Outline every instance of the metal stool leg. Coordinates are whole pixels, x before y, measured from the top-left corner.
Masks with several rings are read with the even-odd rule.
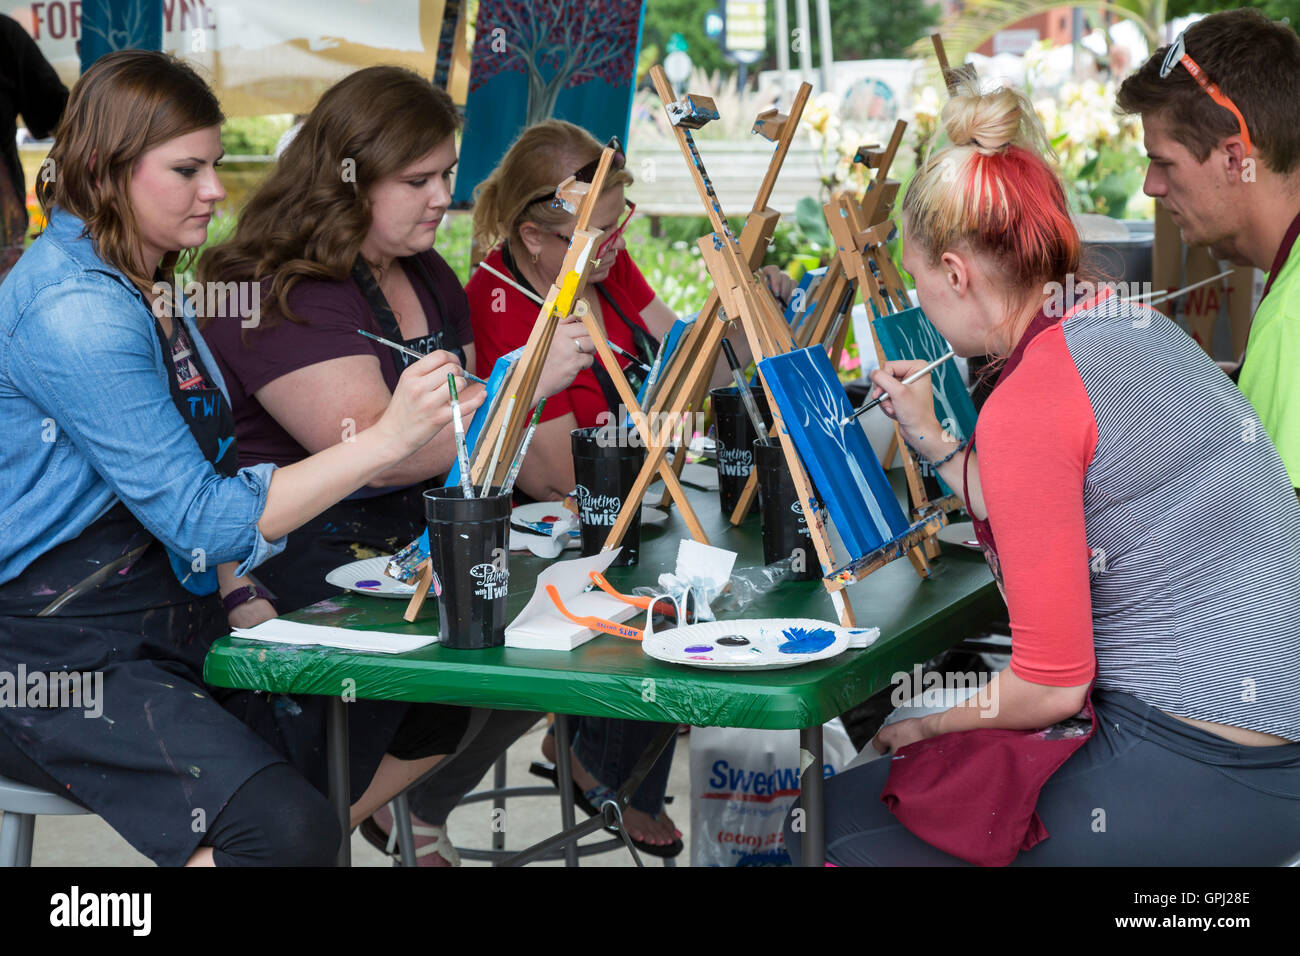
[[[18,865],[22,867],[31,867],[36,815],[18,815]]]
[[[409,802],[406,790],[392,798],[389,804],[389,808],[394,820],[394,827],[397,834],[399,850],[403,867],[416,867],[418,863],[414,841]]]
[[[562,831],[571,831],[575,825],[569,729],[567,716],[556,713],[555,720],[556,763],[561,802]],[[576,867],[580,864],[576,839],[565,844],[564,853],[567,867]]]
[[[20,840],[19,831],[23,815],[10,811],[5,811],[0,817],[0,867],[16,867],[20,865],[18,852]]]

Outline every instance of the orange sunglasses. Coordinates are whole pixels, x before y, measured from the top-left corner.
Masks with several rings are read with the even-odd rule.
[[[1247,157],[1252,154],[1252,146],[1246,122],[1236,105],[1208,77],[1195,61],[1186,53],[1184,36],[1182,32],[1170,46],[1162,63],[1160,74],[1161,79],[1168,77],[1180,62],[1188,72],[1215,102],[1232,113],[1238,122]]]
[[[688,589],[681,601],[669,595],[647,596],[626,595],[613,588],[601,573],[592,571],[590,575],[591,579],[602,591],[623,602],[647,611],[648,624],[653,628],[654,618],[669,619],[689,624],[695,622],[695,601],[693,592]],[[565,607],[554,585],[547,585],[546,591],[558,611],[567,619],[582,626],[604,633],[635,640],[643,640],[646,632],[630,626],[616,623],[600,617],[575,615]]]

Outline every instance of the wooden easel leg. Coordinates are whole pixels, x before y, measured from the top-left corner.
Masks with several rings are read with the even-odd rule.
[[[848,628],[857,626],[855,615],[844,589],[829,591],[833,606],[838,616],[841,626]]]
[[[412,596],[403,617],[408,622],[414,622],[426,599],[432,584],[432,573],[431,562],[425,561],[420,567],[415,592]]]
[[[730,517],[730,523],[734,526],[740,525],[748,515],[754,499],[758,492],[757,472],[756,467],[751,470],[741,495]]]
[[[909,559],[920,577],[927,578],[931,577],[931,572],[923,547],[913,547],[908,552]]]

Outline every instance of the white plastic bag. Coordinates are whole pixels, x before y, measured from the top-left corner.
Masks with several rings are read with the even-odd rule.
[[[737,728],[694,727],[690,736],[691,772],[691,866],[771,866],[792,865],[784,844],[783,825],[791,806],[799,794],[799,730],[761,730]],[[827,778],[844,769],[857,753],[838,717],[823,726],[823,775]]]

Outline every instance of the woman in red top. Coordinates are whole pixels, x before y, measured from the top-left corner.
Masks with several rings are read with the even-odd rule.
[[[1059,180],[1043,159],[1046,139],[1027,99],[1008,89],[982,95],[968,84],[951,98],[943,114],[951,146],[932,156],[913,179],[903,203],[904,265],[914,279],[921,304],[958,355],[1002,356],[998,382],[982,408],[971,448],[956,446],[936,421],[929,379],[904,387],[902,380],[923,362],[892,362],[872,376],[905,440],[962,492],[1007,605],[1012,634],[1011,663],[974,697],[943,712],[886,725],[875,737],[875,750],[893,756],[836,776],[826,785],[826,853],[834,863],[877,865],[1277,865],[1300,855],[1300,707],[1294,690],[1300,667],[1300,512],[1284,466],[1248,401],[1198,345],[1168,318],[1079,280],[1080,244]],[[800,836],[789,827],[786,840],[795,855]]]
[[[540,308],[520,286],[544,299],[561,270],[577,218],[551,204],[557,185],[571,175],[589,181],[603,150],[588,132],[568,122],[550,120],[526,129],[475,193],[475,239],[483,247],[493,247],[484,264],[513,281],[508,282],[484,268],[476,271],[466,286],[481,369],[489,369],[496,358],[526,343]],[[586,302],[609,340],[649,364],[677,316],[653,292],[627,251],[624,230],[635,207],[625,198],[625,188],[633,182],[620,149],[606,178],[590,224],[605,233],[588,277]],[[603,366],[597,364],[579,373],[568,388],[550,398],[517,478],[517,489],[538,500],[558,500],[573,490],[575,483],[570,434],[576,428],[601,425],[618,413],[619,399]],[[617,789],[658,729],[654,723],[583,718],[576,719],[574,779],[586,798],[585,809],[599,805],[609,790]],[[681,849],[680,833],[662,810],[672,751],[671,744],[632,798],[624,816],[629,834],[646,853],[674,857]],[[790,280],[773,267],[768,268],[769,283],[778,294],[789,292]],[[720,361],[712,384],[723,384],[730,376]],[[588,337],[578,337],[576,348],[590,354],[594,346]],[[547,736],[542,751],[553,761],[553,737]],[[636,370],[624,364],[630,383],[637,388]],[[737,351],[746,362],[749,351],[737,340]]]
[[[481,248],[493,248],[484,263],[496,272],[513,278],[514,286],[485,269],[477,270],[466,285],[481,369],[489,370],[498,357],[524,344],[538,316],[539,304],[516,286],[529,289],[543,299],[559,274],[576,221],[575,216],[551,205],[556,186],[568,176],[582,173],[589,179],[602,148],[585,130],[564,121],[550,120],[526,129],[475,194],[475,239]],[[677,315],[658,298],[627,251],[625,230],[635,207],[624,194],[633,179],[619,150],[595,208],[591,225],[604,233],[587,286],[586,301],[609,340],[649,364]],[[517,479],[517,489],[538,500],[559,500],[574,489],[570,431],[604,424],[618,408],[619,400],[603,367],[589,363],[568,388],[550,397]],[[775,294],[788,299],[793,282],[773,265],[763,270]],[[731,380],[725,365],[720,359],[711,385],[721,385]],[[748,346],[740,335],[731,337],[742,362],[748,360]],[[625,373],[636,389],[639,370],[624,360]],[[576,346],[590,355],[594,348],[589,338],[578,337]]]

